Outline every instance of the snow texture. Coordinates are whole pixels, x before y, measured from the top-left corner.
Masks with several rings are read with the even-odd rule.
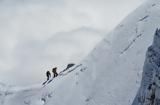
[[[137,103],[138,98],[135,98],[136,94],[140,92],[150,94],[150,91],[144,92],[150,83],[153,75],[150,70],[154,66],[149,63],[147,58],[145,62],[145,55],[148,48],[149,51],[147,56],[150,56],[150,52],[158,51],[159,52],[158,48],[149,47],[152,43],[155,31],[160,25],[160,0],[149,0],[142,5],[133,12],[128,16],[112,31],[107,35],[81,63],[72,67],[67,70],[63,71],[59,76],[55,78],[48,84],[44,86],[41,84],[33,86],[29,86],[24,88],[14,87],[0,86],[0,105],[132,105],[142,105]],[[160,42],[158,38],[154,38],[154,42],[152,46],[154,46],[154,44],[159,45]],[[153,58],[154,63],[158,62],[158,58],[154,57]],[[143,73],[143,79],[141,76],[143,70],[149,74]],[[151,86],[152,90],[157,91],[154,86]],[[139,92],[137,91],[141,85]],[[141,77],[143,82],[141,83]],[[154,54],[157,55],[158,53]]]

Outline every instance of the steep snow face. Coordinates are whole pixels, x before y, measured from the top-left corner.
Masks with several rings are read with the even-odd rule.
[[[64,72],[53,80],[52,82],[48,84],[44,87],[40,85],[23,89],[11,88],[10,90],[13,94],[4,97],[4,101],[2,105],[131,105],[140,85],[141,75],[145,58],[145,54],[148,47],[151,45],[154,34],[157,27],[160,27],[160,12],[160,0],[150,0],[142,5],[126,18],[108,35],[104,38],[86,58],[82,61],[80,66],[75,66]]]
[[[156,28],[160,26],[159,12],[157,11],[160,11],[160,0],[150,0],[144,4],[139,8],[137,9],[125,19],[122,22],[111,34],[112,38],[110,40],[110,46],[108,49],[107,46],[108,44],[106,43],[107,37],[100,43],[92,53],[92,56],[90,61],[94,61],[92,63],[94,69],[91,69],[92,73],[96,74],[95,84],[94,85],[92,99],[93,99],[95,104],[104,105],[128,105],[132,104],[134,97],[135,97],[138,90],[139,84],[140,86],[141,75],[143,68],[144,61],[147,48],[151,45],[154,34]],[[90,103],[90,105],[93,105],[93,103]]]
[[[45,79],[44,74],[45,70],[49,69],[50,68],[54,65],[58,66],[58,70],[62,69],[66,66],[68,62],[72,62],[77,63],[81,61],[94,47],[97,43],[101,41],[104,35],[103,34],[104,32],[91,28],[85,27],[83,27],[67,32],[62,32],[54,34],[48,39],[41,40],[33,38],[16,37],[14,38],[18,41],[16,45],[10,50],[5,49],[6,48],[11,48],[5,45],[4,49],[0,47],[3,52],[0,56],[0,82],[4,81],[8,84],[24,86],[41,82]],[[2,45],[2,46],[6,44],[2,42],[0,45]],[[13,45],[12,43],[9,44]],[[6,41],[9,42],[11,41]]]

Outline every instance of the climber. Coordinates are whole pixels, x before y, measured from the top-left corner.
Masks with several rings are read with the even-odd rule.
[[[69,65],[68,63],[66,70],[70,68],[75,65],[74,63],[70,63]]]
[[[53,77],[53,78],[58,76],[58,74],[56,70],[57,70],[57,67],[55,67],[52,69]]]
[[[46,72],[47,80],[48,81],[50,79],[51,75],[50,71],[48,71]]]

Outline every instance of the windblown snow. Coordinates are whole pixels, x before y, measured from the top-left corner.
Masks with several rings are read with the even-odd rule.
[[[160,27],[160,0],[149,0],[142,5],[122,21],[113,31],[108,34],[82,62],[63,72],[57,77],[53,79],[50,83],[43,86],[40,84],[23,88],[14,87],[6,86],[2,84],[0,87],[0,105],[131,105],[135,97],[140,86],[142,72],[145,59],[145,55],[148,48],[152,43],[154,35],[156,29]]]

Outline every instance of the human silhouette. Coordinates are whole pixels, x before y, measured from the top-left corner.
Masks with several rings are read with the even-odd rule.
[[[48,71],[46,72],[47,80],[48,81],[50,79],[51,75],[50,71]]]
[[[69,65],[68,63],[66,70],[70,68],[75,65],[74,63],[70,63]]]
[[[57,67],[56,67],[52,69],[53,77],[57,77],[58,75],[57,71]]]

